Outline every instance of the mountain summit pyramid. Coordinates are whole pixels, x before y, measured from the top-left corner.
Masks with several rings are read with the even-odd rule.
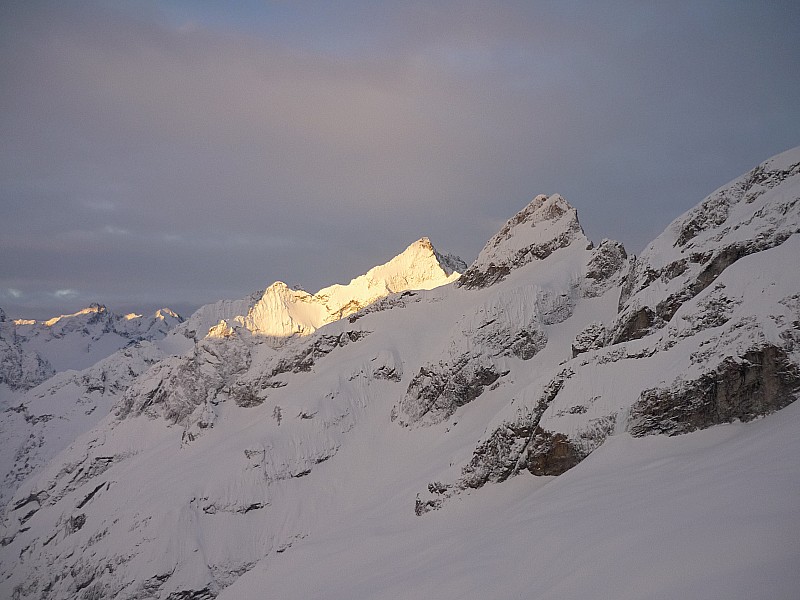
[[[403,252],[384,264],[375,267],[345,285],[337,284],[324,288],[313,294],[300,290],[293,290],[282,282],[277,282],[268,287],[261,298],[250,308],[246,316],[235,316],[232,322],[243,327],[252,334],[280,339],[296,335],[308,335],[323,325],[347,316],[383,297],[408,290],[429,290],[457,280],[467,267],[459,257],[439,254],[428,238],[422,238],[407,247]],[[234,331],[228,323],[219,323],[210,335],[229,335]]]
[[[578,239],[589,243],[578,221],[576,209],[557,193],[551,196],[541,195],[537,196],[523,209],[510,219],[487,243],[477,258],[457,284],[462,287],[471,288],[485,287],[505,278],[512,269],[518,268],[534,260],[542,260],[558,249],[568,246]]]
[[[278,346],[295,337],[308,335],[325,324],[350,315],[363,307],[392,294],[410,290],[429,290],[454,281],[466,270],[466,265],[458,256],[438,252],[427,237],[423,237],[410,245],[401,253],[386,263],[375,267],[344,285],[335,284],[312,293],[292,288],[278,280],[265,289],[238,300],[224,300],[201,307],[177,330],[185,336],[197,340],[205,338],[229,338],[240,334],[257,336],[267,343]]]

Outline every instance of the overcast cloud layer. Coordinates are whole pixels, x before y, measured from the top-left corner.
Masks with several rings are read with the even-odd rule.
[[[438,248],[472,259],[498,227],[537,194],[560,192],[575,207],[590,238],[617,238],[636,254],[674,218],[719,186],[772,155],[800,143],[800,45],[796,39],[800,10],[796,2],[715,2],[377,2],[52,2],[5,2],[0,9],[0,306],[12,317],[44,318],[100,301],[114,310],[148,310],[167,304],[183,311],[217,299],[241,297],[278,279],[313,290],[334,282],[345,282],[427,234]]]

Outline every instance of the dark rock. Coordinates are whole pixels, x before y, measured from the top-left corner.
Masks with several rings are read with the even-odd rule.
[[[594,297],[602,295],[615,281],[616,277],[624,267],[627,256],[624,246],[620,242],[604,239],[594,251],[587,265],[585,293],[586,297]]]
[[[539,474],[545,471],[555,471],[569,463],[573,454],[577,454],[577,450],[565,448],[562,438],[555,439],[538,425],[542,415],[558,394],[567,379],[573,375],[572,370],[566,369],[556,375],[544,388],[537,404],[532,411],[519,417],[516,421],[504,423],[493,431],[487,439],[476,448],[470,461],[462,470],[462,475],[457,485],[462,488],[480,488],[488,482],[501,482],[522,470],[531,468]]]
[[[423,500],[417,495],[415,503],[415,513],[418,517],[432,510],[436,510],[442,506],[443,500],[440,498],[435,498],[431,499]]]
[[[86,516],[84,513],[80,513],[80,514],[70,517],[67,523],[67,533],[70,534],[75,532],[81,529],[84,525],[86,521]]]
[[[628,429],[633,436],[640,436],[658,433],[672,435],[681,434],[736,420],[748,421],[783,408],[795,400],[800,389],[800,368],[790,361],[785,351],[773,345],[749,352],[737,359],[728,356],[713,372],[705,374],[693,381],[679,382],[668,388],[654,388],[643,392],[631,410]]]
[[[578,448],[562,433],[554,433],[537,426],[530,444],[530,451],[525,462],[525,467],[534,475],[541,476],[560,475],[579,463],[584,457]]]
[[[656,315],[650,307],[645,306],[629,315],[628,318],[618,323],[613,334],[612,341],[614,344],[641,338],[648,334],[652,325],[654,324]]]
[[[580,332],[576,336],[572,344],[572,356],[573,358],[587,351],[602,348],[606,343],[608,332],[601,322],[592,322]]]
[[[494,365],[482,362],[480,358],[465,354],[458,358],[453,365],[443,363],[433,366],[421,367],[417,375],[413,377],[399,406],[405,418],[401,419],[401,424],[412,424],[424,421],[431,424],[438,423],[448,418],[460,407],[474,400],[481,395],[486,387],[496,382],[501,376]],[[393,420],[398,416],[395,411]]]
[[[491,262],[485,269],[469,268],[459,279],[456,283],[456,287],[463,287],[467,289],[481,289],[503,280],[511,271],[511,265],[497,265]]]
[[[230,394],[236,405],[245,408],[250,408],[258,406],[264,402],[265,398],[260,397],[250,386],[241,385],[232,387]]]
[[[325,356],[334,350],[360,340],[368,335],[369,331],[358,330],[344,332],[337,335],[315,334],[310,341],[302,343],[296,351],[278,362],[271,371],[269,377],[284,373],[297,373],[310,371],[317,360]]]
[[[199,590],[183,590],[174,592],[167,596],[166,600],[213,600],[217,594],[212,591],[209,587],[205,587]]]

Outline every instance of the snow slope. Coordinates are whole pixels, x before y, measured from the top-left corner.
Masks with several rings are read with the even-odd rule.
[[[23,480],[65,448],[78,436],[96,425],[110,410],[116,400],[138,376],[153,364],[163,360],[166,355],[156,342],[146,341],[129,345],[83,371],[68,370],[58,373],[30,390],[9,396],[7,406],[0,415],[0,439],[4,440],[0,448],[0,504],[4,505]]]
[[[491,598],[495,599],[612,598],[623,600],[669,600],[677,598],[744,600],[769,597],[778,600],[796,599],[800,576],[796,568],[800,550],[800,467],[795,459],[799,451],[800,405],[796,404],[754,423],[725,425],[680,437],[616,435],[577,467],[556,478],[524,476],[465,497],[445,510],[416,517],[410,512],[375,510],[375,503],[359,506],[286,553],[244,575],[218,597],[223,600],[271,597],[291,599],[303,598],[397,600],[424,598]]]
[[[387,263],[374,268],[345,286],[334,285],[313,295],[290,289],[280,282],[240,300],[222,301],[202,307],[185,321],[168,309],[161,309],[150,319],[137,314],[115,315],[101,305],[95,304],[72,315],[64,315],[45,321],[20,320],[0,323],[5,329],[0,344],[8,340],[6,354],[10,381],[21,382],[14,390],[5,390],[5,410],[0,417],[0,433],[5,441],[0,451],[0,504],[4,505],[19,483],[107,414],[115,402],[137,377],[153,364],[191,351],[196,337],[202,338],[211,328],[211,337],[234,334],[233,328],[225,329],[227,322],[247,325],[244,333],[273,338],[270,342],[276,344],[293,333],[306,334],[324,322],[336,319],[395,291],[432,288],[455,279],[466,267],[457,257],[438,253],[427,238],[423,238]],[[59,371],[67,365],[88,365],[81,370]],[[51,363],[60,368],[54,378]],[[33,389],[28,389],[41,380],[46,380]],[[126,347],[103,358],[121,346]],[[104,359],[89,367],[98,358]]]
[[[163,339],[171,329],[184,320],[168,308],[162,308],[149,318],[137,314],[117,315],[98,303],[74,313],[42,321],[20,319],[12,321],[0,319],[0,432],[4,443],[0,447],[0,504],[4,505],[22,480],[72,442],[77,435],[91,428],[109,411],[117,394],[148,366],[165,356],[151,342]]]
[[[605,240],[595,247],[581,231],[575,210],[561,196],[537,197],[493,237],[457,285],[391,294],[306,334],[275,339],[240,326],[220,336],[200,337],[185,353],[166,357],[133,379],[107,416],[21,484],[5,511],[0,559],[0,589],[23,598],[249,598],[576,597],[791,597],[797,588],[799,473],[795,458],[800,381],[800,275],[794,267],[800,248],[800,148],[774,158],[711,196],[677,221],[640,257],[628,257],[620,244]],[[728,212],[718,212],[714,197],[730,198]]]

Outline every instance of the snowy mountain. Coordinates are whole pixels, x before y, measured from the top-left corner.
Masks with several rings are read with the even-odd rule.
[[[0,590],[16,598],[353,598],[754,597],[793,598],[799,588],[800,528],[798,442],[800,370],[800,148],[779,155],[711,195],[673,223],[638,257],[628,256],[621,244],[606,239],[595,247],[585,236],[574,209],[559,195],[538,196],[495,235],[468,269],[437,254],[425,239],[362,278],[309,295],[277,284],[247,299],[206,306],[162,341],[173,349],[122,379],[110,413],[21,483],[5,509],[0,557]],[[396,276],[421,262],[425,280],[458,283],[436,287]]]
[[[99,304],[93,304],[83,310],[44,321],[26,320],[0,320],[0,432],[4,442],[0,450],[0,504],[5,504],[24,479],[66,447],[80,434],[92,428],[110,409],[116,397],[145,369],[166,356],[164,349],[154,343],[164,339],[168,332],[184,319],[167,308],[159,309],[151,318],[136,314],[118,315]]]
[[[7,320],[4,312],[0,308],[0,400],[11,391],[28,389],[52,376],[55,372],[50,363],[36,352],[23,348],[16,334],[16,326],[14,322]]]
[[[376,267],[345,285],[336,284],[322,289],[314,294],[289,288],[285,283],[278,281],[269,286],[257,300],[251,297],[234,303],[219,303],[202,309],[191,318],[184,328],[213,337],[228,337],[240,329],[254,335],[271,338],[273,343],[279,345],[292,336],[308,335],[323,325],[345,317],[370,304],[393,293],[409,290],[429,290],[457,280],[466,268],[466,264],[457,256],[440,254],[433,246],[428,238],[421,238],[387,263]],[[210,321],[210,315],[219,316],[218,320]]]
[[[182,318],[168,308],[159,309],[153,316],[147,317],[137,314],[116,315],[104,306],[96,303],[73,314],[63,315],[44,321],[21,319],[10,321],[0,312],[0,385],[14,391],[30,389],[58,372],[72,369],[79,370],[89,367],[118,350],[133,343],[163,338],[171,328],[182,322]]]
[[[287,336],[308,334],[324,322],[334,320],[391,293],[411,288],[429,289],[456,279],[467,266],[458,257],[438,253],[427,238],[422,238],[387,263],[374,268],[345,285],[333,285],[314,294],[292,290],[280,282],[240,300],[219,302],[201,307],[186,321],[168,309],[160,309],[151,319],[135,314],[119,316],[96,304],[78,312],[44,321],[18,320],[11,323],[0,322],[7,330],[0,342],[10,340],[5,354],[16,369],[9,381],[26,381],[27,385],[17,384],[4,400],[8,407],[0,416],[0,431],[6,443],[0,449],[0,504],[4,505],[23,480],[108,414],[118,397],[150,366],[190,350],[199,332],[207,332],[210,337],[225,337],[235,334],[226,321],[234,323],[240,334],[254,336],[271,345],[281,345]],[[126,346],[82,371],[68,370],[55,374],[44,354],[56,365],[87,363],[124,342]]]

